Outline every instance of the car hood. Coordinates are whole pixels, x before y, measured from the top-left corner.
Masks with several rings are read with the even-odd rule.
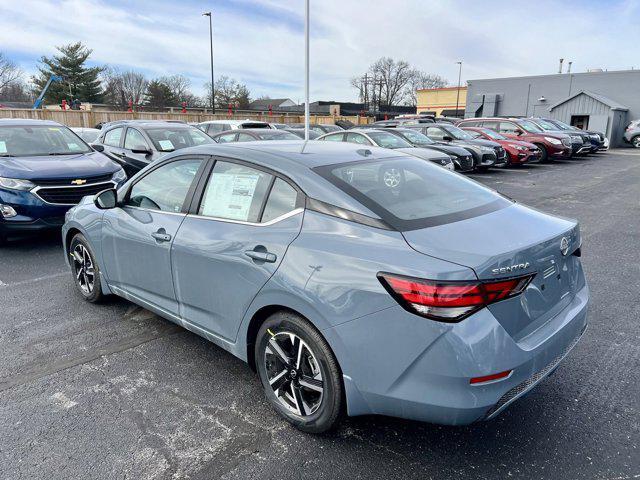
[[[404,147],[395,149],[397,151],[405,153],[416,156],[423,159],[432,160],[437,159],[448,158],[448,156],[440,151],[432,150],[426,148],[414,147]]]
[[[467,156],[471,154],[468,151],[460,146],[456,145],[442,144],[438,143],[432,145],[426,146],[421,148],[433,149],[451,155],[458,157],[461,156]]]
[[[535,144],[528,142],[520,140],[513,140],[509,139],[502,141],[503,146],[504,145],[509,145],[509,144],[530,148],[537,148]]]
[[[0,176],[5,177],[29,180],[38,179],[49,179],[94,176],[115,173],[120,167],[107,157],[99,152],[92,152],[70,155],[23,157],[0,157]]]

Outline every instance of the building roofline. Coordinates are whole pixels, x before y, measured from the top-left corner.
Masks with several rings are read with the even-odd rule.
[[[631,72],[640,74],[640,69],[629,69],[625,70],[611,70],[599,72],[579,72],[563,73],[532,75],[525,76],[503,77],[485,78],[468,80],[466,83],[487,81],[502,80],[525,79],[530,78],[553,77],[566,76],[593,75],[611,74],[618,73],[631,73]]]
[[[420,92],[421,91],[443,91],[458,90],[458,89],[457,85],[453,87],[447,87],[433,88],[429,88],[417,89],[416,91]],[[467,89],[467,85],[462,85],[458,88],[460,88],[460,90]]]
[[[569,96],[558,102],[548,107],[548,110],[551,111],[557,107],[583,94],[588,96],[599,102],[608,106],[612,110],[618,110],[627,111],[628,107],[625,106],[614,100],[607,97],[588,90],[581,90],[576,93]]]

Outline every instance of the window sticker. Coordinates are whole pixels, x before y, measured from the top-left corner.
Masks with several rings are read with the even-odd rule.
[[[6,142],[4,141],[0,141],[0,153],[7,153]]]
[[[210,183],[204,203],[202,215],[236,220],[247,221],[259,178],[259,174],[240,174],[214,173],[211,177]]]
[[[80,146],[76,143],[67,143],[69,149],[72,150],[80,150]]]
[[[175,148],[173,144],[170,140],[161,140],[160,139],[159,144],[163,150],[174,150]]]

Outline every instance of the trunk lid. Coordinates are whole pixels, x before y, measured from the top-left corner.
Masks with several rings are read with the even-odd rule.
[[[547,215],[524,206],[515,204],[503,209],[465,220],[402,233],[412,248],[422,253],[459,264],[473,269],[480,280],[488,281],[534,273],[534,278],[524,292],[516,297],[491,304],[488,308],[509,334],[517,340],[525,336],[553,317],[569,304],[584,282],[578,257],[573,254],[580,246],[580,234],[577,222]],[[560,245],[567,247],[564,255]]]

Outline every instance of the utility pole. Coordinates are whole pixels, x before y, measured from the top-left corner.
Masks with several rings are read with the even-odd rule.
[[[309,0],[305,0],[305,141],[309,141],[310,104],[309,106],[309,19],[310,13]]]
[[[460,92],[461,84],[461,77],[462,61],[457,61],[459,62],[455,62],[459,65],[459,73],[457,89],[456,108],[456,117],[458,117],[459,101]]]
[[[365,73],[364,78],[364,94],[363,101],[365,109],[368,110],[368,75],[369,74]]]
[[[210,44],[210,56],[211,78],[211,103],[212,113],[215,114],[215,100],[214,77],[214,68],[213,45],[212,18],[212,12],[210,11],[201,15],[209,17]]]

